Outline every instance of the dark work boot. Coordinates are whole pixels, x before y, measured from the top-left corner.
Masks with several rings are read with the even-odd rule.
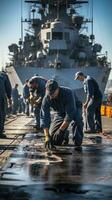
[[[94,130],[84,130],[84,133],[90,134],[95,133],[97,132]]]
[[[36,130],[34,131],[38,133],[39,132],[43,132],[43,128],[39,127],[41,126],[36,125],[32,127]]]
[[[3,139],[7,138],[7,136],[5,134],[1,133],[0,134],[0,138]]]
[[[69,141],[69,131],[67,130],[65,131],[65,135],[62,145],[66,146],[64,145],[68,145]]]

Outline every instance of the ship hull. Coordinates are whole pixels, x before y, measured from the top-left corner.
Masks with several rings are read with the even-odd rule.
[[[110,70],[106,67],[91,66],[89,67],[84,67],[66,68],[56,69],[52,68],[26,67],[21,67],[13,68],[15,67],[10,67],[7,69],[12,86],[13,87],[16,82],[19,84],[19,89],[21,93],[22,91],[23,85],[25,80],[28,79],[37,74],[40,76],[42,76],[47,79],[55,78],[55,80],[60,84],[58,85],[62,85],[66,87],[70,87],[71,89],[75,89],[76,92],[80,100],[82,100],[84,99],[83,94],[84,96],[83,85],[80,81],[78,81],[74,80],[74,76],[77,71],[82,71],[84,74],[89,75],[94,78],[97,81],[102,92],[103,94],[105,89],[109,75]]]

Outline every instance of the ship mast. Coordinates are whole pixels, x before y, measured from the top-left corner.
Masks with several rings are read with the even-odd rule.
[[[59,8],[60,4],[59,6],[59,0],[57,3],[57,19],[59,19]]]
[[[92,36],[93,34],[93,0],[92,1]]]
[[[91,0],[91,16],[92,14],[91,21],[91,33],[90,37],[92,44],[95,38],[93,31],[94,27],[93,26],[93,0]]]
[[[21,0],[21,40],[23,44],[23,0]]]

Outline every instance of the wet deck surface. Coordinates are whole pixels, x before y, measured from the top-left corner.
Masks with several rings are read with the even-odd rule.
[[[106,131],[102,134],[98,135],[89,134],[85,134],[84,141],[81,149],[76,149],[72,143],[72,139],[70,139],[70,144],[67,146],[59,147],[54,151],[48,153],[50,154],[46,154],[43,144],[44,138],[42,133],[35,133],[31,126],[32,122],[32,118],[25,118],[25,116],[19,116],[18,118],[13,120],[14,121],[9,120],[6,126],[6,132],[9,139],[4,140],[0,140],[0,160],[1,164],[0,177],[0,200],[26,200],[49,199],[73,199],[82,200],[95,199],[112,200],[112,132],[112,119],[107,118],[103,118],[103,129]],[[6,158],[8,159],[6,162]]]

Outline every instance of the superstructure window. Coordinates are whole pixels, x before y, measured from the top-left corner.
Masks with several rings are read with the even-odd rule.
[[[63,38],[63,32],[52,32],[52,39],[55,40],[62,40]]]
[[[50,32],[47,32],[46,37],[47,40],[50,40]]]

